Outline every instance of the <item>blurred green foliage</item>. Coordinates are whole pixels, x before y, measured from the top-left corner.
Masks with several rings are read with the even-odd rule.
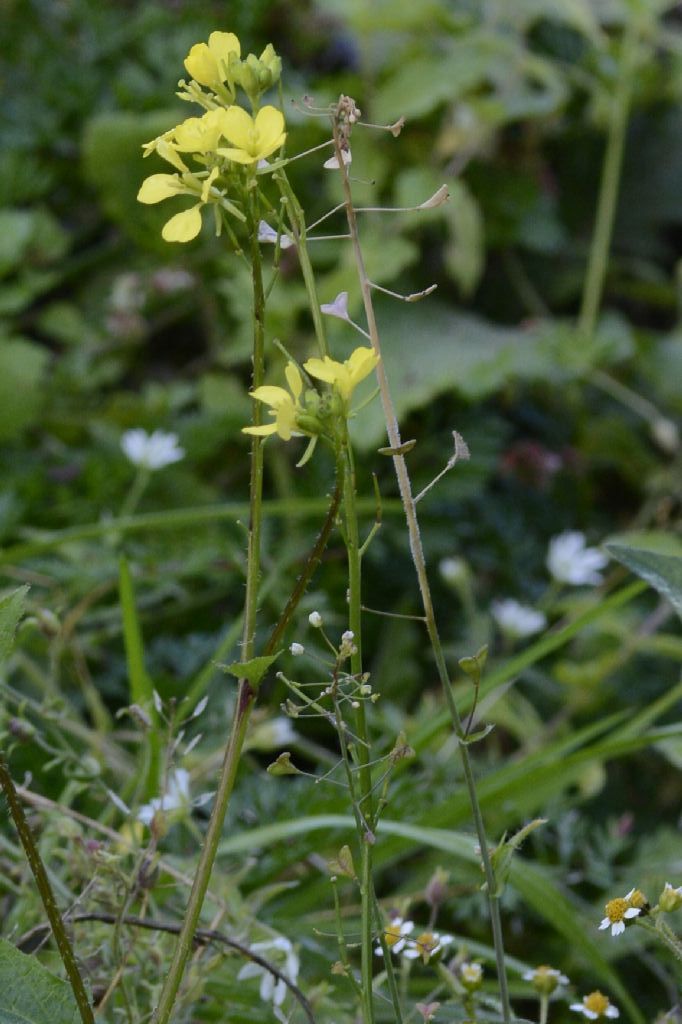
[[[494,632],[489,611],[492,597],[509,595],[550,608],[553,625],[585,621],[582,631],[512,671],[483,707],[496,729],[475,749],[491,837],[542,813],[551,823],[530,837],[503,900],[510,953],[526,964],[547,960],[590,988],[613,967],[647,1020],[672,1005],[673,968],[628,934],[616,943],[594,931],[604,901],[637,885],[654,895],[666,879],[680,885],[680,632],[673,610],[650,590],[621,605],[605,601],[627,578],[614,562],[603,591],[551,592],[545,562],[548,539],[565,529],[582,529],[593,542],[627,530],[680,534],[682,457],[676,424],[682,412],[679,242],[682,225],[682,20],[676,4],[646,0],[374,0],[256,0],[244,5],[202,0],[4,0],[3,121],[0,131],[0,567],[6,592],[29,583],[28,614],[3,675],[0,729],[11,744],[15,776],[32,771],[38,790],[108,825],[121,825],[106,789],[135,804],[144,741],[128,719],[115,717],[131,698],[118,587],[121,546],[131,567],[146,674],[164,700],[212,695],[200,722],[204,740],[187,760],[197,792],[213,785],[233,689],[214,664],[235,660],[243,590],[248,447],[239,430],[249,419],[250,298],[248,273],[222,242],[206,234],[188,247],[169,247],[159,236],[167,212],[135,202],[140,181],[162,165],[142,158],[140,145],[192,111],[173,96],[188,48],[216,28],[235,31],[255,53],[271,40],[282,54],[290,153],[324,142],[329,126],[302,102],[306,94],[321,108],[347,91],[371,123],[407,122],[401,134],[355,129],[352,164],[358,205],[416,206],[447,182],[451,202],[432,211],[360,215],[369,275],[380,285],[407,294],[437,283],[437,294],[413,306],[383,298],[377,307],[404,437],[418,439],[409,461],[416,492],[427,485],[451,454],[453,428],[465,437],[473,458],[447,475],[420,504],[430,564],[458,555],[465,569],[459,586],[433,575],[443,634],[453,663],[490,641],[492,679],[515,655]],[[469,827],[453,751],[418,624],[366,615],[373,685],[383,694],[373,724],[380,749],[404,727],[419,759],[396,774],[386,817],[427,835],[423,849],[393,833],[378,845],[380,895],[388,908],[411,904],[425,920],[424,887],[440,863],[452,871],[440,925],[489,955],[477,864],[447,847],[449,829]],[[319,865],[346,841],[344,830],[293,828],[313,816],[348,814],[335,789],[262,774],[278,743],[266,734],[245,760],[230,829],[281,826],[273,841],[257,832],[247,854],[227,844],[215,884],[228,926],[248,940],[253,917],[300,942],[319,1021],[348,1019],[349,991],[327,969],[336,957],[328,882]],[[272,443],[267,450],[267,498],[282,503],[265,522],[262,632],[267,636],[322,518],[333,469],[319,456],[299,472],[300,451]],[[384,504],[382,528],[366,556],[366,605],[383,611],[418,615],[419,607],[390,461],[376,453],[385,440],[376,402],[357,423],[360,486],[369,528],[376,512],[370,473],[376,473]],[[634,32],[637,54],[623,172],[602,311],[591,338],[576,331],[623,38]],[[41,836],[43,855],[54,859],[65,904],[92,882],[96,899],[115,910],[136,859],[80,824],[46,813]],[[132,530],[115,524],[135,476],[120,449],[121,432],[136,426],[177,432],[187,457],[152,477]],[[310,355],[312,330],[296,257],[286,251],[269,301],[266,331],[298,357]],[[194,976],[197,1020],[217,1020],[228,1001],[232,1020],[269,1020],[269,1010],[236,975],[240,961],[215,955],[215,972]],[[13,941],[42,920],[14,838],[3,826],[0,866],[0,920]],[[332,542],[290,638],[303,639],[307,612],[317,608],[333,630],[344,628],[343,546]],[[361,307],[353,263],[343,241],[320,241],[313,248],[321,302],[346,289],[355,319]],[[339,201],[338,182],[315,154],[291,165],[291,178],[311,223]],[[105,925],[78,924],[77,944],[90,951],[93,985],[106,984],[118,962]],[[311,771],[328,764],[333,738],[319,720],[295,723],[294,750]],[[140,970],[136,1011],[146,1013],[157,982],[153,932],[129,954]],[[169,832],[163,851],[174,867],[191,872],[197,828],[186,823]],[[651,582],[676,552],[620,555],[614,556]],[[140,887],[160,917],[180,911],[185,892]],[[286,694],[269,680],[255,727],[265,729]],[[330,323],[333,351],[345,357],[353,344],[345,325]],[[511,978],[519,1012],[534,1012],[518,973]],[[270,373],[278,379],[282,357],[270,346]],[[344,230],[339,216],[319,227],[325,234]]]

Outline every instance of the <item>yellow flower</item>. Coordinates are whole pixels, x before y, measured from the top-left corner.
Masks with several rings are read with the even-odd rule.
[[[193,79],[200,84],[215,90],[229,79],[229,66],[231,59],[239,59],[241,52],[240,40],[232,33],[214,31],[209,37],[208,43],[198,43],[193,46],[184,62],[185,67]]]
[[[251,393],[251,397],[270,406],[270,414],[276,418],[274,423],[242,428],[243,433],[265,437],[276,432],[285,441],[290,440],[296,428],[298,414],[304,411],[300,404],[300,398],[303,391],[303,381],[296,365],[290,361],[285,368],[285,374],[291,393],[280,387],[267,385],[260,386]]]
[[[216,109],[205,112],[201,117],[192,117],[185,120],[172,131],[174,147],[181,152],[204,153],[215,151],[223,133],[222,128],[225,109]]]
[[[239,163],[248,164],[255,163],[266,158],[282,145],[286,137],[284,118],[281,112],[273,106],[264,106],[253,119],[239,106],[231,106],[224,112],[222,120],[222,133],[234,146],[217,149],[219,155]]]
[[[371,373],[378,363],[378,357],[371,347],[357,347],[349,358],[342,363],[336,361],[327,356],[322,359],[313,357],[304,364],[304,369],[313,377],[328,383],[334,387],[345,402],[349,400],[356,386]]]
[[[199,188],[199,180],[193,175],[154,174],[144,180],[138,194],[138,201],[151,205],[177,195],[188,195],[200,200],[194,206],[173,216],[167,221],[162,230],[162,236],[166,241],[183,243],[191,241],[200,233],[202,223],[201,210],[208,202],[222,199],[219,193],[215,198],[211,192],[213,183],[219,174],[219,169],[214,166]],[[234,213],[236,209],[224,199],[221,202]]]

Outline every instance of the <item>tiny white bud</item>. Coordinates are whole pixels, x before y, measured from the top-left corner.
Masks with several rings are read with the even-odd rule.
[[[360,706],[360,702],[358,701],[353,701],[352,700],[351,705],[354,709],[358,709]]]
[[[299,656],[303,654],[305,650],[304,646],[297,642],[292,642],[289,648],[290,653],[294,656]]]
[[[314,611],[309,614],[308,619],[310,625],[314,628],[321,628],[323,624],[323,620],[321,615],[318,611]]]
[[[343,643],[351,643],[354,639],[354,632],[351,630],[346,630],[342,635],[341,639]]]

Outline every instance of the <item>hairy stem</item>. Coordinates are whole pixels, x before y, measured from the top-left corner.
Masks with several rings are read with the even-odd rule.
[[[376,369],[390,447],[394,450],[393,461],[406,518],[411,553],[417,576],[427,628],[438,672],[455,733],[460,739],[464,738],[462,721],[454,697],[436,622],[416,508],[407,466],[403,455],[398,453],[402,446],[402,442],[384,364],[381,358]],[[497,887],[491,862],[468,749],[463,742],[458,747],[480,848],[487,890],[502,1006],[505,1024],[511,1022],[511,1014],[505,964],[499,901],[496,895]],[[334,142],[342,183],[348,225],[365,311],[371,344],[377,355],[381,357],[381,347],[370,285],[365,268],[347,167],[343,159],[338,123],[333,121]]]
[[[32,872],[68,977],[83,1024],[94,1024],[94,1015],[76,960],[43,863],[27,822],[4,755],[0,751],[0,786],[5,793],[10,813],[12,817],[29,865]]]

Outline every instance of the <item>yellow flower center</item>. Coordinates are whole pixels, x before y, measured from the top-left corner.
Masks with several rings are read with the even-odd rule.
[[[625,913],[631,906],[631,902],[623,898],[617,898],[608,902],[605,907],[605,914],[611,923],[615,923],[623,921]]]
[[[400,927],[396,925],[389,925],[384,932],[386,943],[389,948],[393,947],[401,937],[400,931]]]
[[[425,962],[432,954],[438,946],[438,941],[432,932],[424,932],[417,937],[416,940],[417,947]]]
[[[600,1016],[603,1015],[610,1005],[609,999],[598,990],[583,998],[583,1004],[586,1009]],[[626,903],[625,900],[611,902],[621,902]]]

